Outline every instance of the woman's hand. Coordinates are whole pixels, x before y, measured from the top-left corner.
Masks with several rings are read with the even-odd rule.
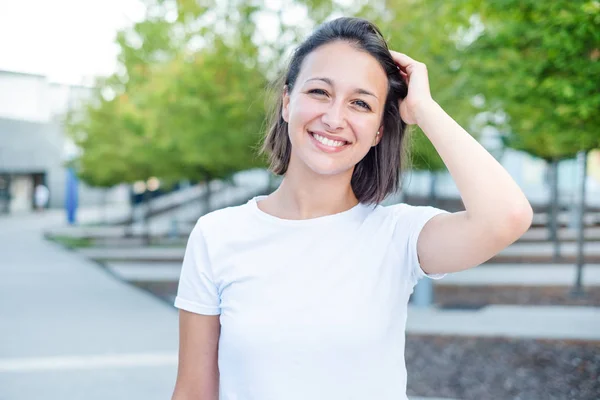
[[[400,101],[400,112],[402,120],[408,124],[417,124],[420,116],[420,111],[425,109],[433,100],[430,91],[427,68],[425,64],[417,61],[404,54],[390,50],[392,57],[399,69],[400,73],[405,80],[408,86],[408,93],[406,98]]]

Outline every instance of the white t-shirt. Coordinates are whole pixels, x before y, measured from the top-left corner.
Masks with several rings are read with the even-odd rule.
[[[397,400],[406,399],[405,332],[408,299],[417,281],[425,275],[417,260],[417,239],[422,228],[430,218],[446,211],[431,207],[419,207],[402,204],[390,206],[358,205],[342,213],[304,220],[288,220],[275,217],[260,210],[256,203],[266,196],[257,196],[241,206],[222,209],[201,217],[190,235],[183,263],[175,307],[195,313],[220,316],[221,330],[218,353],[221,400]]]

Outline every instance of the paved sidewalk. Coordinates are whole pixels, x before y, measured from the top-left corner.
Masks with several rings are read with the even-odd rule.
[[[94,263],[73,252],[69,252],[40,238],[42,229],[57,222],[56,216],[51,213],[42,216],[34,215],[18,218],[2,218],[0,224],[0,399],[22,400],[29,399],[67,400],[71,399],[110,400],[162,400],[170,398],[176,377],[177,330],[178,326],[176,310],[147,293],[115,279]]]

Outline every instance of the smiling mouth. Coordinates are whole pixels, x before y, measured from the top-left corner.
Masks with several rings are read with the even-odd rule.
[[[335,148],[340,148],[350,144],[351,143],[345,140],[332,140],[311,131],[307,131],[315,140],[324,145],[327,146]]]

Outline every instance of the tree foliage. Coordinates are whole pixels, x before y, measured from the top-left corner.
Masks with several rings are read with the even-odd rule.
[[[252,0],[147,0],[147,18],[118,33],[116,41],[120,49],[118,70],[111,76],[99,80],[94,96],[70,115],[67,121],[67,129],[84,152],[78,162],[80,176],[89,183],[105,186],[156,176],[173,181],[183,178],[198,180],[206,176],[221,177],[241,169],[264,165],[255,152],[264,125],[265,86],[282,70],[284,57],[316,25],[338,15],[356,15],[374,21],[382,30],[391,47],[427,64],[433,97],[458,122],[467,128],[473,116],[484,111],[503,111],[510,117],[502,126],[508,145],[547,159],[571,157],[578,150],[599,147],[600,97],[597,80],[600,75],[599,1],[467,0],[448,2],[437,0],[377,0],[353,3],[324,0],[284,0],[280,9]],[[417,128],[411,139],[413,168],[436,171],[446,168],[431,143]],[[300,24],[290,23],[284,11],[303,6],[308,18]],[[267,41],[260,23],[271,21],[278,37]],[[479,108],[472,103],[474,96],[485,97],[485,105]]]
[[[475,16],[483,28],[473,42],[464,46],[461,70],[469,76],[464,87],[465,92],[471,94],[481,93],[485,96],[487,109],[503,109],[510,116],[504,125],[507,145],[547,160],[573,157],[577,151],[600,147],[600,89],[598,78],[600,74],[600,4],[597,0],[583,1],[562,0],[548,1],[524,0],[464,0],[459,2],[451,2],[450,12],[460,12]],[[464,20],[454,19],[455,23],[464,25]]]
[[[109,77],[98,80],[97,89],[89,100],[71,113],[67,119],[67,130],[84,152],[76,163],[81,178],[93,185],[109,186],[122,182],[131,182],[156,176],[168,182],[184,179],[197,180],[227,176],[234,172],[265,164],[256,155],[255,146],[264,121],[264,88],[266,80],[258,58],[258,48],[251,39],[256,29],[253,17],[258,8],[246,2],[234,1],[202,5],[197,2],[147,1],[147,18],[118,33],[116,41],[120,48],[119,69]]]

